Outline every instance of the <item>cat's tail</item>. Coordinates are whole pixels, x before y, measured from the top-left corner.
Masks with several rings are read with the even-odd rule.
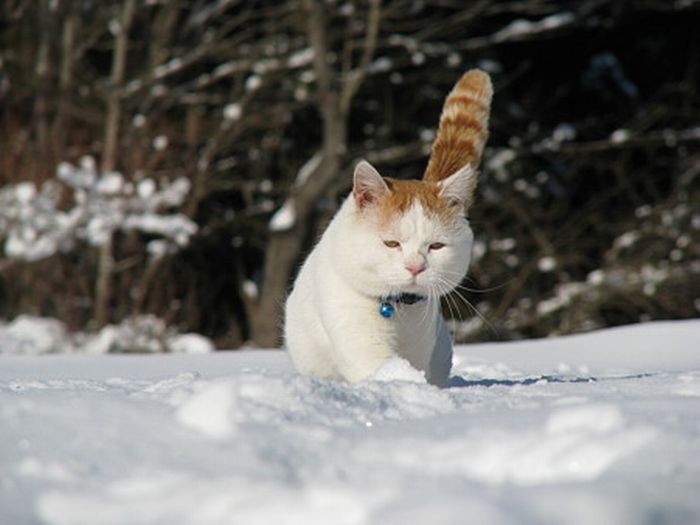
[[[431,155],[423,179],[427,181],[439,181],[448,177],[461,168],[470,165],[474,174],[474,187],[476,183],[476,170],[480,162],[483,149],[488,136],[488,123],[493,90],[489,74],[475,68],[465,73],[455,85],[445,100],[440,118],[438,133],[432,147]]]

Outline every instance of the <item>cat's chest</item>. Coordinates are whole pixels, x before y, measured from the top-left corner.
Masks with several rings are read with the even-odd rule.
[[[440,320],[437,307],[432,304],[417,304],[419,305],[404,306],[400,309],[394,322],[395,346],[396,353],[407,360],[415,367],[425,370],[437,340],[438,328]]]
[[[426,340],[430,341],[435,335],[438,318],[437,307],[431,303],[424,302],[412,305],[398,305],[396,312],[389,323],[393,323],[395,335],[403,346],[424,346]]]

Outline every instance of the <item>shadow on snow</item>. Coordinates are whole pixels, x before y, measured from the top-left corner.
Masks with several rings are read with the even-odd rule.
[[[489,379],[489,378],[469,380],[461,376],[452,376],[449,381],[448,388],[488,387],[499,386],[527,386],[535,384],[554,383],[591,383],[608,380],[618,380],[637,379],[649,377],[655,375],[650,373],[643,373],[633,375],[606,377],[602,378],[590,377],[564,377],[549,375],[544,375],[514,379]]]

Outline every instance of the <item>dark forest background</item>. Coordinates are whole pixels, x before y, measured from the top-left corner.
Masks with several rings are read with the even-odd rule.
[[[490,136],[471,220],[477,238],[474,261],[463,289],[444,300],[459,341],[547,336],[642,321],[698,317],[700,306],[700,2],[688,0],[559,2],[543,0],[493,1],[192,0],[4,0],[0,6],[0,318],[11,319],[22,313],[59,318],[73,330],[89,330],[150,314],[177,330],[205,333],[223,348],[278,344],[280,308],[296,268],[349,189],[353,163],[365,157],[389,177],[419,177],[425,168],[444,96],[463,72],[477,66],[491,73],[495,89]]]

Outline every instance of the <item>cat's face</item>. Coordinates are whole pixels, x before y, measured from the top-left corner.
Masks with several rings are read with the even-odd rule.
[[[378,277],[385,283],[391,293],[403,292],[424,295],[443,295],[459,284],[468,269],[473,238],[472,232],[466,220],[461,214],[436,213],[417,198],[404,210],[397,210],[379,222],[373,249]]]
[[[434,297],[445,294],[457,286],[465,275],[469,265],[473,236],[467,220],[464,216],[464,192],[470,173],[458,173],[442,182],[403,181],[382,178],[367,164],[358,166],[353,193],[356,236],[352,239],[354,261],[358,284],[367,293],[379,296],[410,293]]]

